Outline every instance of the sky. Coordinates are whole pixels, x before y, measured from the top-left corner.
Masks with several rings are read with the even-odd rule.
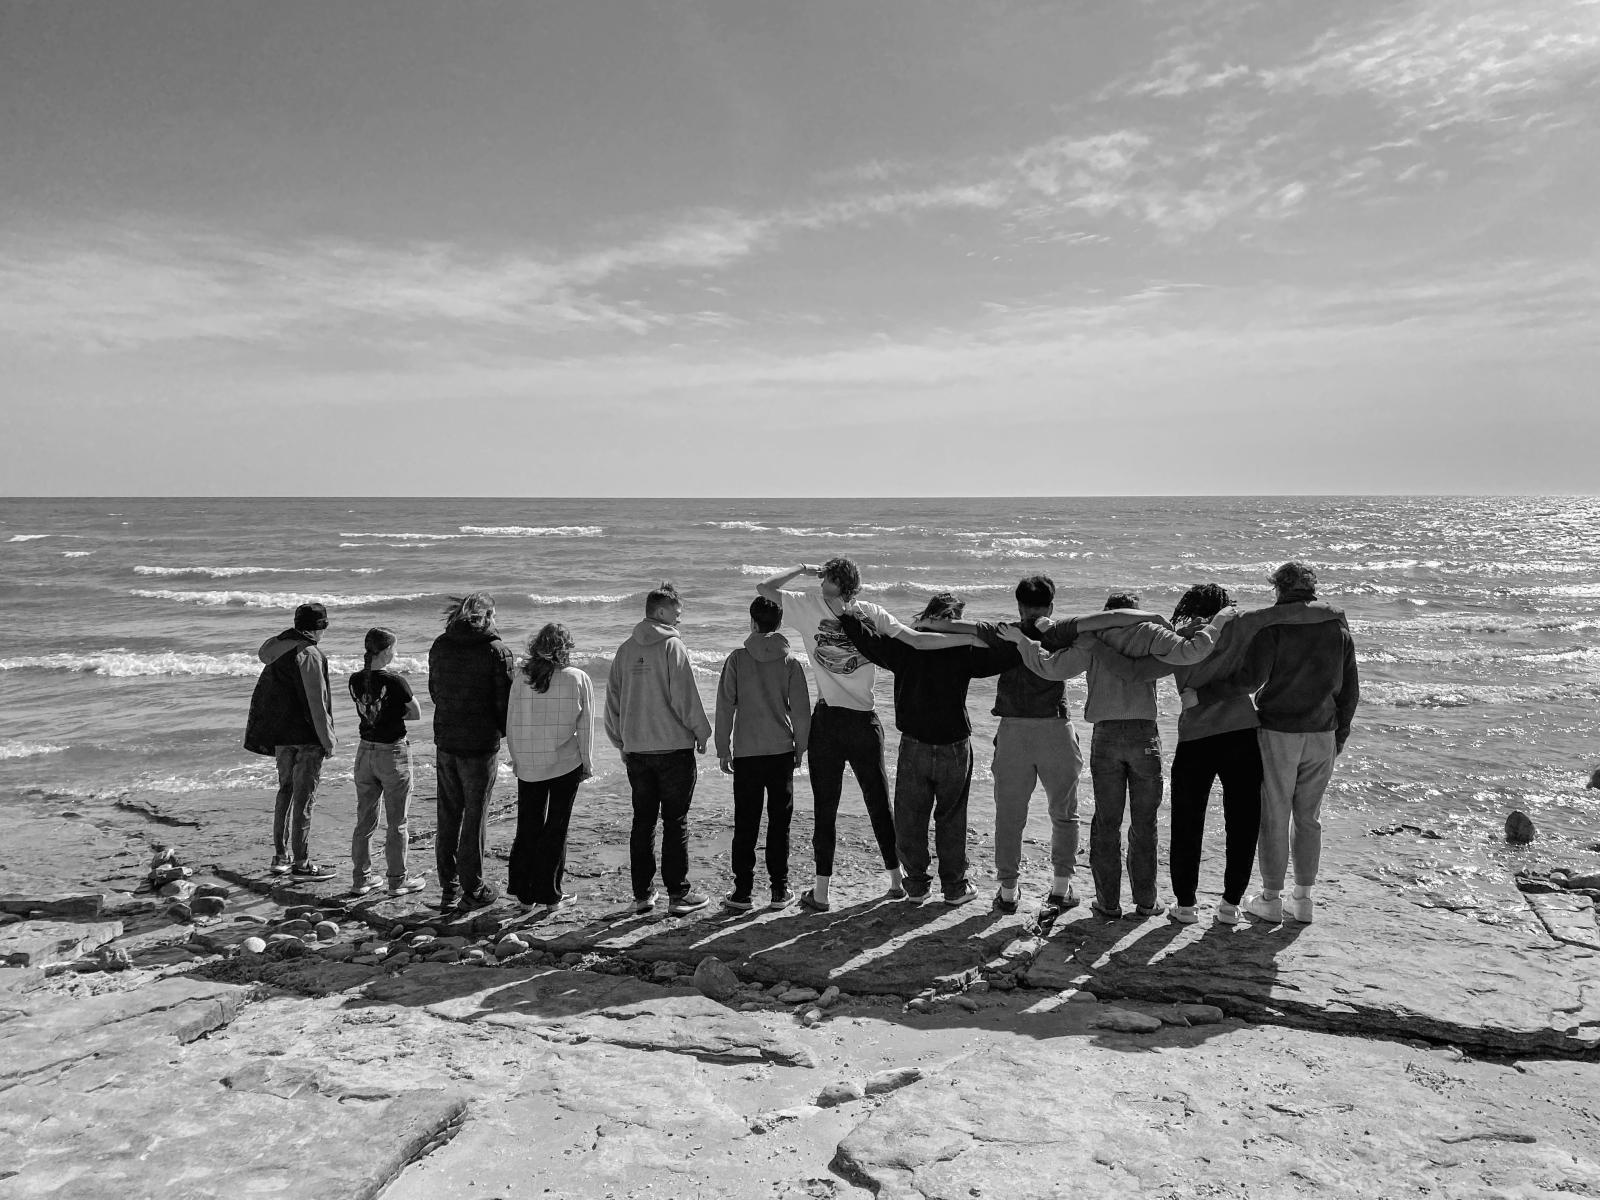
[[[0,494],[767,496],[1596,492],[1600,477],[1600,0],[584,0],[580,3],[0,0]]]

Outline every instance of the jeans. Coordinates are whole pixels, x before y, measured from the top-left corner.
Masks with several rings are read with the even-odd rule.
[[[1077,733],[1069,719],[1002,717],[995,738],[992,765],[995,814],[995,860],[997,880],[1001,886],[1014,887],[1018,882],[1023,834],[1036,781],[1044,784],[1052,831],[1051,852],[1053,875],[1066,878],[1074,876],[1079,839],[1078,810],[1078,781],[1083,761]]]
[[[972,771],[971,739],[945,744],[930,744],[902,734],[897,765],[894,806],[898,851],[908,889],[922,891],[930,882],[929,870],[928,827],[930,814],[933,820],[941,886],[947,898],[961,892],[967,884],[967,809]]]
[[[275,801],[273,829],[275,858],[281,860],[292,855],[293,863],[303,865],[310,862],[309,839],[311,818],[323,764],[327,756],[320,743],[275,746],[275,754],[279,783]]]
[[[813,842],[816,874],[827,878],[833,874],[837,813],[841,799],[845,766],[849,766],[859,785],[885,870],[898,866],[896,820],[890,804],[889,789],[884,763],[884,735],[877,713],[818,703],[814,709],[807,750],[814,803],[814,831]]]
[[[1209,796],[1215,780],[1222,783],[1225,848],[1222,897],[1226,903],[1237,905],[1246,891],[1254,865],[1261,813],[1262,760],[1255,728],[1249,728],[1178,742],[1171,765],[1172,810],[1169,870],[1176,903],[1185,906],[1195,905]]]
[[[498,751],[483,755],[465,755],[441,750],[436,752],[437,804],[436,862],[441,888],[447,893],[458,887],[464,897],[478,897],[484,892],[483,863],[487,855],[486,812],[492,797],[498,769]]]
[[[633,817],[630,841],[630,871],[634,899],[643,901],[650,893],[656,872],[655,828],[659,818],[662,828],[660,872],[668,894],[675,897],[688,892],[688,814],[697,778],[696,754],[691,748],[664,752],[623,754],[632,796]]]
[[[1262,885],[1266,891],[1282,891],[1288,860],[1292,857],[1296,885],[1309,886],[1315,884],[1320,862],[1321,836],[1320,811],[1322,798],[1332,774],[1337,751],[1334,731],[1297,733],[1272,731],[1262,728],[1258,732],[1263,771],[1259,856]]]
[[[579,767],[558,777],[535,781],[517,780],[518,801],[516,834],[510,854],[508,889],[524,904],[554,905],[561,900],[569,823],[583,769]]]
[[[733,891],[736,897],[750,898],[754,882],[755,852],[764,808],[768,818],[765,864],[772,892],[776,895],[786,890],[788,882],[788,862],[793,803],[794,754],[785,752],[771,755],[736,757],[733,761],[734,832],[732,846]]]
[[[1094,724],[1089,761],[1096,808],[1091,822],[1090,863],[1099,907],[1108,912],[1120,912],[1122,861],[1121,828],[1125,807],[1129,814],[1127,869],[1134,904],[1147,909],[1155,905],[1157,899],[1156,878],[1157,862],[1156,821],[1163,794],[1161,747],[1158,725],[1152,720],[1107,720]]]
[[[379,803],[382,799],[386,826],[385,849],[387,876],[391,883],[398,883],[407,877],[408,813],[412,784],[410,744],[404,740],[390,744],[362,741],[358,743],[354,771],[354,780],[357,798],[356,817],[351,849],[353,877],[357,883],[366,883],[371,869],[370,838],[377,824]]]

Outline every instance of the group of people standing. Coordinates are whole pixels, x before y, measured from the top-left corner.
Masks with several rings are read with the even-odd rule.
[[[670,582],[649,591],[643,616],[611,661],[601,723],[621,755],[631,791],[630,875],[635,913],[655,909],[657,865],[669,913],[683,916],[711,903],[689,881],[689,814],[701,756],[711,743],[733,786],[732,886],[721,904],[739,913],[754,908],[756,854],[764,818],[770,908],[796,901],[788,873],[795,773],[808,757],[814,810],[812,883],[797,898],[812,913],[831,909],[838,810],[848,768],[860,790],[886,877],[884,897],[921,903],[931,895],[934,853],[943,902],[960,906],[978,897],[967,871],[967,809],[974,763],[966,695],[972,679],[996,676],[994,774],[996,909],[1018,911],[1023,834],[1033,791],[1042,784],[1050,814],[1052,877],[1039,911],[1046,919],[1077,905],[1079,739],[1065,701],[1064,681],[1086,674],[1094,812],[1090,833],[1091,909],[1104,918],[1122,917],[1123,817],[1133,915],[1195,922],[1205,812],[1213,785],[1221,781],[1226,848],[1218,922],[1311,920],[1320,849],[1320,804],[1360,696],[1354,649],[1342,612],[1317,599],[1315,571],[1291,561],[1273,573],[1276,604],[1241,615],[1218,584],[1190,587],[1169,618],[1140,608],[1137,595],[1113,592],[1102,611],[1056,620],[1054,582],[1039,574],[1018,582],[1016,622],[967,622],[958,596],[937,593],[909,626],[860,597],[861,573],[847,558],[775,574],[757,586],[747,639],[721,665],[713,722],[708,720],[681,636],[683,599]],[[563,887],[567,829],[581,783],[593,774],[594,696],[588,673],[571,665],[573,638],[562,624],[547,624],[532,637],[520,664],[495,631],[493,599],[481,591],[452,602],[428,658],[438,776],[437,865],[444,909],[466,910],[494,904],[499,894],[484,878],[485,822],[503,736],[518,783],[518,818],[507,886],[525,907],[558,907],[573,898]],[[322,761],[334,748],[327,664],[316,644],[328,620],[321,604],[297,608],[293,628],[266,641],[245,744],[278,759],[272,871],[329,879],[309,855],[308,828]],[[365,666],[348,683],[361,722],[351,891],[362,895],[375,887],[367,844],[385,805],[387,890],[398,896],[425,886],[406,867],[410,758],[404,723],[421,715],[405,677],[388,670],[395,635],[377,628],[367,634]],[[1172,770],[1171,909],[1157,901],[1156,819],[1164,788],[1156,684],[1173,675],[1182,703]],[[874,693],[876,668],[893,672],[894,722],[901,735],[892,794]],[[811,667],[809,678],[781,630],[785,622],[801,636]],[[1244,900],[1257,857],[1262,888]],[[800,577],[817,578],[816,590],[790,587]]]

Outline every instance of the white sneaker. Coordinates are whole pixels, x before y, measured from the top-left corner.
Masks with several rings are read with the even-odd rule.
[[[1295,893],[1287,901],[1286,911],[1289,918],[1297,922],[1307,924],[1312,923],[1313,919],[1314,904],[1309,888],[1295,887]]]
[[[1193,924],[1199,921],[1195,906],[1189,906],[1173,904],[1167,911],[1168,918],[1178,924]]]
[[[1215,918],[1216,923],[1229,926],[1237,925],[1241,918],[1240,906],[1221,901],[1216,909]]]
[[[1283,904],[1281,896],[1276,896],[1269,899],[1263,894],[1258,894],[1247,901],[1243,907],[1246,914],[1269,923],[1279,924],[1283,922]]]

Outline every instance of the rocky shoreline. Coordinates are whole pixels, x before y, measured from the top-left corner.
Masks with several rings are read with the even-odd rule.
[[[185,828],[113,805],[75,816],[43,799],[22,811],[0,889],[0,1124],[16,1151],[0,1164],[0,1191],[9,1196],[769,1196],[1401,1196],[1600,1195],[1600,953],[1590,864],[1538,864],[1536,843],[1515,878],[1453,890],[1441,858],[1475,853],[1424,831],[1331,822],[1317,924],[1269,927],[1100,920],[1079,907],[1043,930],[979,904],[913,906],[875,898],[872,875],[840,876],[834,911],[637,917],[623,907],[625,869],[600,853],[576,856],[583,892],[573,907],[523,918],[506,905],[448,921],[418,896],[350,899],[338,883],[308,885],[265,874],[251,831],[204,820]]]

